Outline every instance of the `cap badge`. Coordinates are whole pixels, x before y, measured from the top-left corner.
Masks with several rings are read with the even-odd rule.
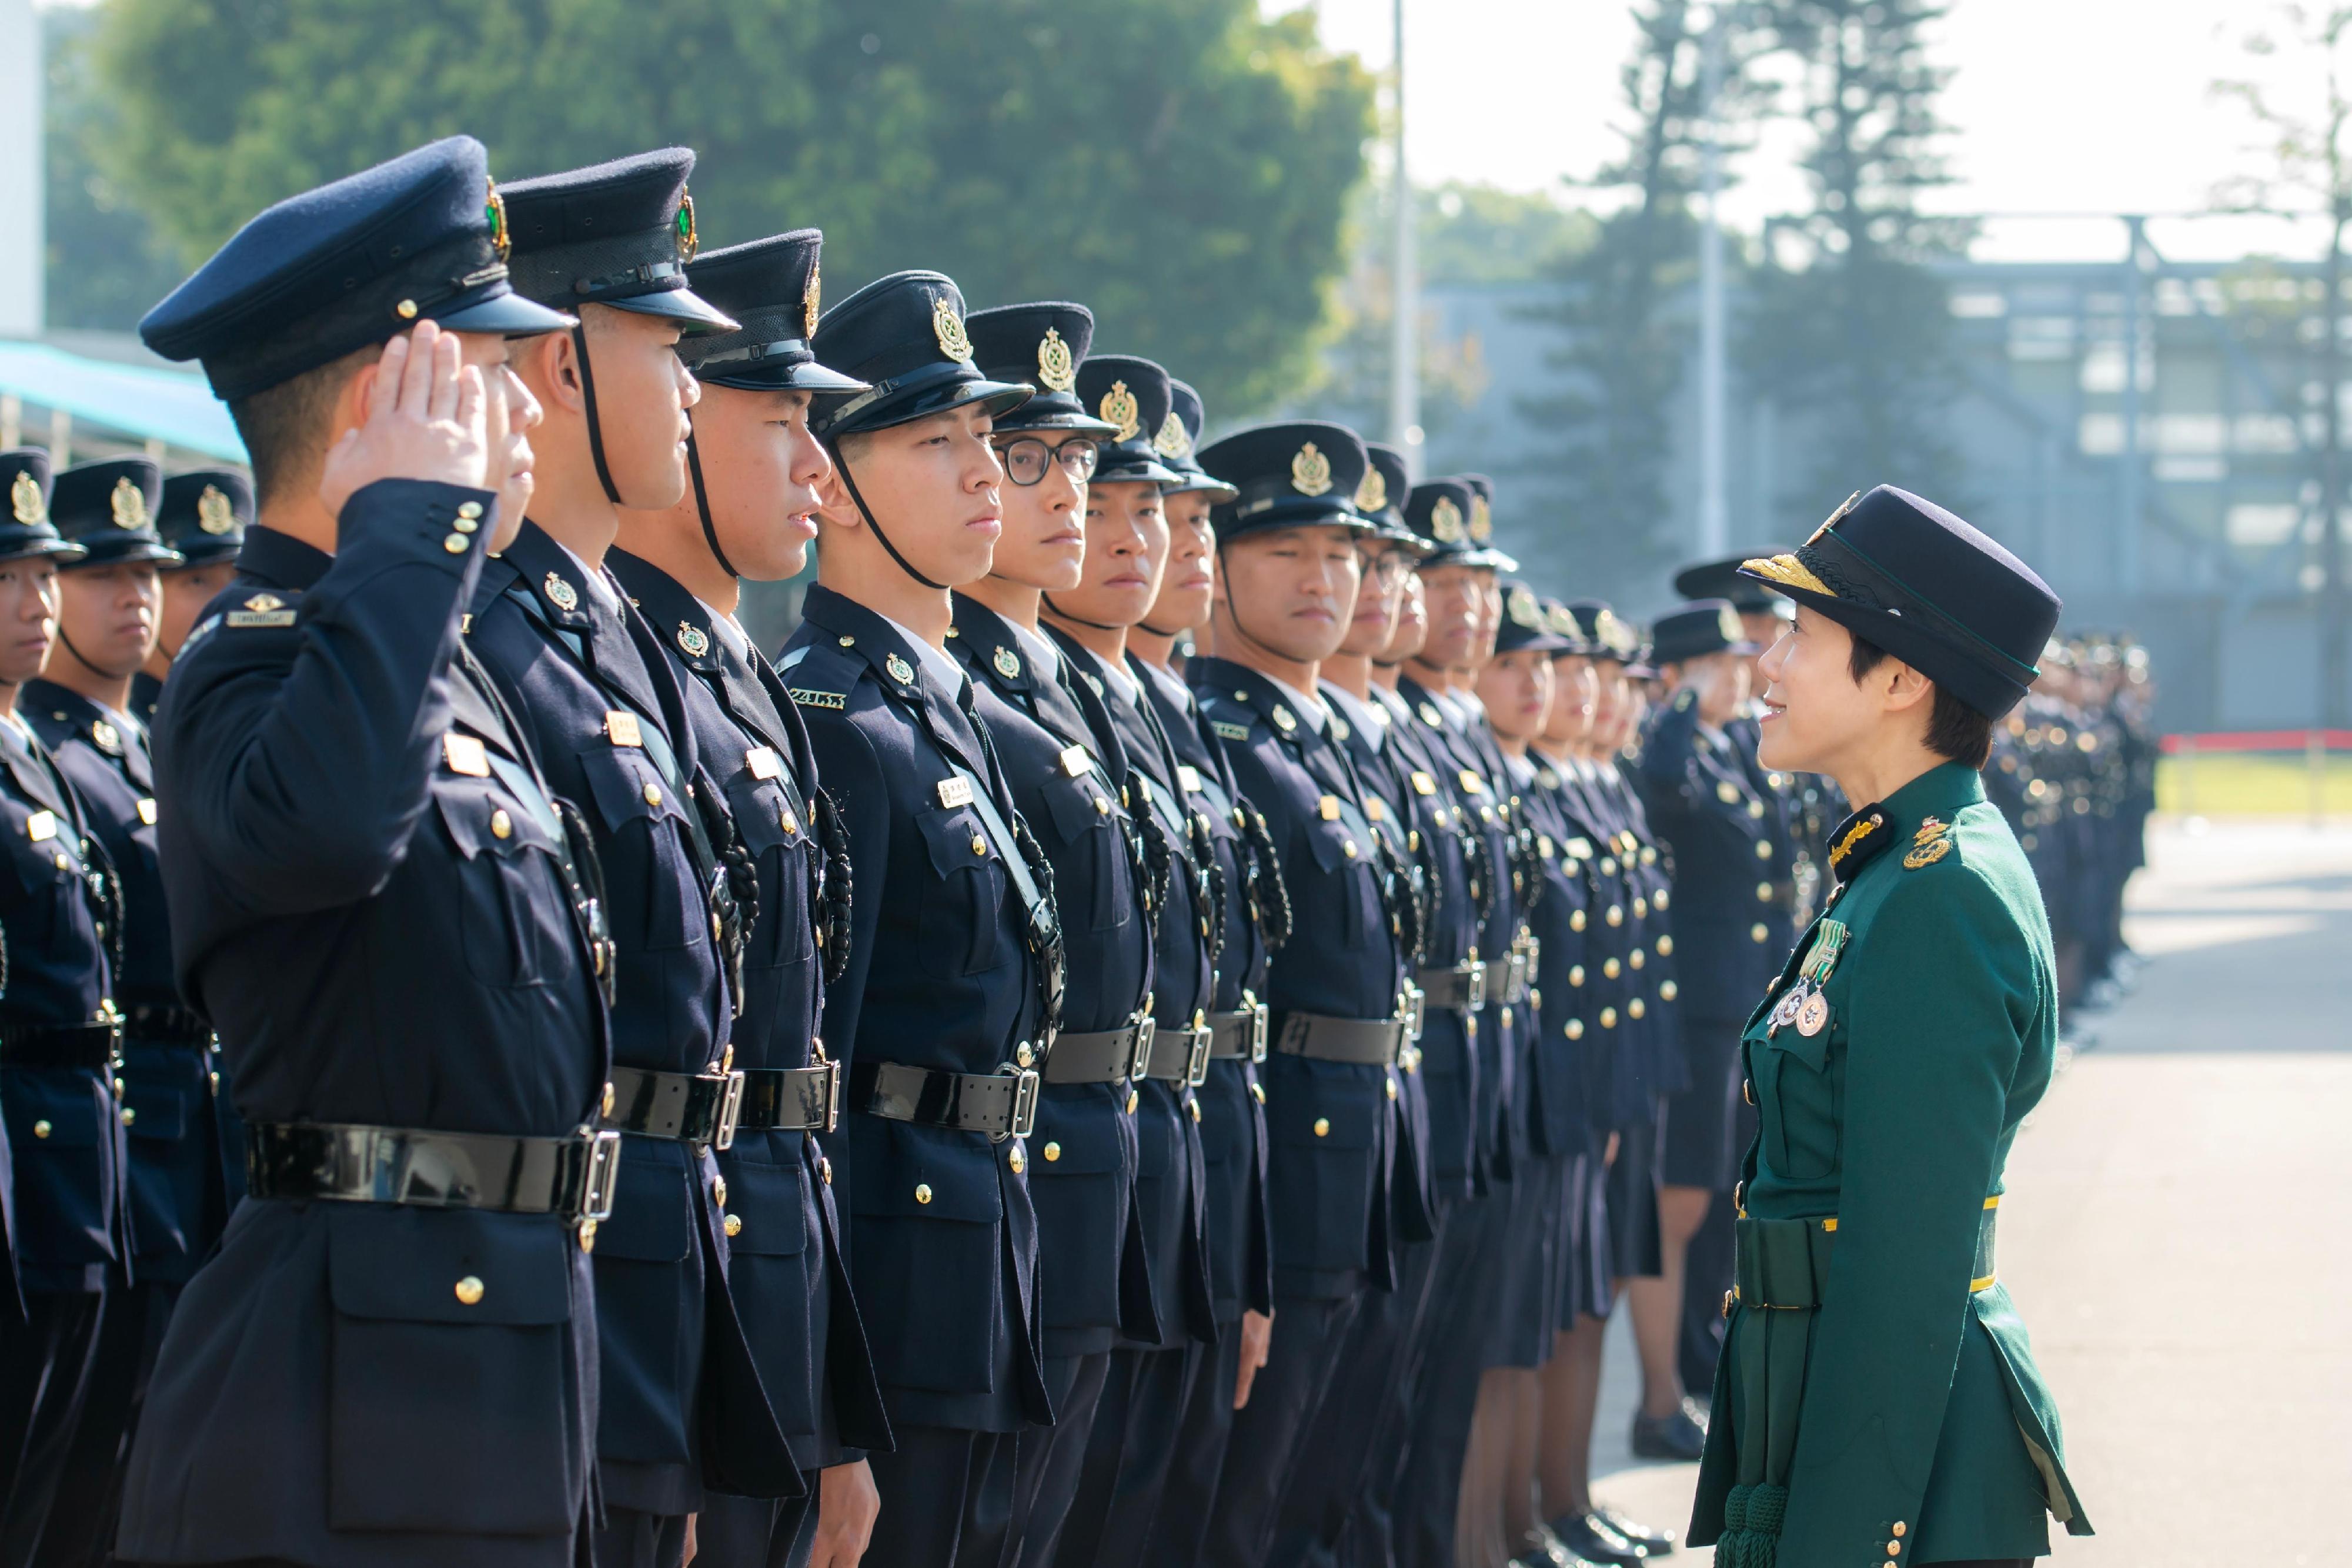
[[[554,571],[546,574],[543,583],[544,596],[560,610],[568,612],[576,609],[579,602],[579,593],[567,580]]]
[[[676,639],[679,646],[689,657],[699,658],[708,653],[711,645],[709,635],[688,622],[681,621],[678,624]]]
[[[1467,529],[1468,536],[1472,541],[1482,545],[1489,541],[1494,534],[1490,502],[1483,496],[1474,493]]]
[[[199,528],[205,534],[216,537],[229,533],[236,525],[234,508],[229,497],[216,486],[207,484],[199,495],[196,508]]]
[[[885,660],[886,670],[892,680],[902,685],[913,685],[915,671],[904,657],[896,653],[890,653]]]
[[[1727,643],[1737,643],[1742,640],[1743,629],[1737,612],[1727,604],[1718,613],[1718,629]]]
[[[1188,458],[1192,453],[1191,436],[1181,419],[1171,410],[1153,436],[1152,448],[1159,456],[1173,461]]]
[[[1296,454],[1291,465],[1291,480],[1294,490],[1307,497],[1321,497],[1332,488],[1332,469],[1328,459],[1313,442],[1308,442]]]
[[[26,526],[37,526],[48,520],[45,498],[38,484],[28,472],[19,469],[11,484],[11,503],[13,516],[18,523]]]
[[[1377,466],[1369,466],[1353,499],[1353,507],[1360,512],[1369,514],[1387,510],[1389,504],[1389,497],[1384,476]]]
[[[1019,657],[1009,648],[1000,645],[995,648],[992,658],[992,664],[998,674],[1007,679],[1015,679],[1020,676],[1022,668]]]
[[[813,261],[810,274],[803,291],[803,336],[814,339],[817,329],[821,307],[821,267]]]
[[[1573,637],[1579,633],[1573,613],[1560,606],[1552,606],[1546,609],[1546,619],[1549,630],[1558,634]]]
[[[1464,538],[1464,522],[1461,511],[1450,497],[1441,496],[1432,508],[1431,528],[1433,538],[1440,544],[1450,545],[1460,543]]]
[[[149,521],[143,491],[127,477],[119,478],[110,498],[111,519],[116,527],[128,530],[135,530],[145,527]]]
[[[1543,629],[1543,618],[1540,607],[1532,591],[1521,584],[1510,590],[1507,601],[1508,615],[1515,623],[1528,630],[1539,631]]]
[[[1851,495],[1806,540],[1808,546],[1815,543],[1856,506],[1862,492],[1856,491]]]
[[[964,326],[947,298],[943,295],[935,298],[932,321],[933,329],[940,350],[949,360],[967,364],[972,358],[972,349]]]
[[[1037,349],[1038,380],[1047,390],[1057,392],[1068,392],[1074,384],[1076,366],[1075,359],[1067,344],[1055,328],[1050,327]]]
[[[1102,420],[1118,427],[1115,440],[1123,444],[1134,438],[1141,429],[1139,403],[1124,381],[1115,381],[1100,401],[1097,414]]]
[[[694,202],[689,193],[681,192],[680,206],[674,219],[680,261],[691,262],[698,252],[699,242]]]
[[[1614,653],[1624,653],[1632,651],[1635,641],[1631,631],[1611,610],[1603,608],[1595,616],[1594,634],[1598,640]]]
[[[485,207],[485,216],[488,230],[488,236],[498,260],[502,264],[509,259],[511,249],[511,240],[503,197],[492,181],[488,183]]]

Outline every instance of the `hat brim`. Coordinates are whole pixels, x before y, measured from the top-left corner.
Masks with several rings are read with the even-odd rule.
[[[242,540],[225,538],[204,546],[187,545],[176,548],[177,560],[162,563],[162,569],[166,571],[196,569],[236,559],[242,549]]]
[[[1506,643],[1498,637],[1496,653],[1528,652],[1558,653],[1570,651],[1572,645],[1567,638],[1547,631],[1528,633]]]
[[[92,567],[143,562],[164,564],[177,563],[184,559],[179,551],[160,543],[143,540],[130,541],[121,548],[111,548],[100,539],[96,549],[88,544],[81,545],[82,558],[69,564]]]
[[[46,540],[0,542],[0,563],[49,557],[58,567],[78,564],[89,554],[81,546],[57,538]]]
[[[1916,670],[1976,711],[1996,721],[2006,716],[2027,693],[2031,684],[1996,671],[1915,620],[1841,599],[1791,555],[1752,559],[1740,566],[1740,574],[1800,604],[1814,610]]]
[[[1287,528],[1318,527],[1341,527],[1359,533],[1374,533],[1378,526],[1341,505],[1329,505],[1304,497],[1277,503],[1265,511],[1239,519],[1211,520],[1220,543],[1254,534]]]
[[[833,370],[810,359],[793,363],[762,365],[758,368],[729,366],[720,373],[707,374],[690,362],[687,366],[702,384],[750,391],[801,391],[812,392],[854,394],[866,391],[871,384]]]
[[[1185,483],[1186,476],[1166,466],[1155,458],[1129,459],[1097,468],[1092,483],[1150,483],[1166,489]]]
[[[1024,406],[1034,394],[1028,384],[989,381],[961,365],[933,366],[928,374],[847,397],[843,407],[817,410],[811,424],[820,439],[832,440],[841,435],[887,429],[977,402],[984,403],[992,420]]]
[[[1238,499],[1239,492],[1236,487],[1199,471],[1187,470],[1181,484],[1167,487],[1167,494],[1209,494],[1216,505]]]
[[[620,298],[602,298],[588,302],[637,314],[659,317],[678,321],[688,336],[739,331],[741,324],[685,287]]]
[[[1520,564],[1515,557],[1490,546],[1472,548],[1465,552],[1464,564],[1490,568],[1503,573],[1517,573],[1520,570]]]
[[[1034,398],[1010,413],[998,424],[998,434],[1048,430],[1084,434],[1097,438],[1107,438],[1116,434],[1118,427],[1084,413],[1049,409],[1035,413],[1030,412],[1040,400]]]
[[[446,330],[506,337],[535,336],[567,329],[575,324],[575,319],[509,290],[452,309],[425,312]]]

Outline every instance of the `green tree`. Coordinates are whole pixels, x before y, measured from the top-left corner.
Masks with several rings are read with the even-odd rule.
[[[1152,355],[1197,385],[1220,416],[1262,406],[1305,379],[1328,329],[1327,296],[1344,264],[1342,216],[1363,170],[1374,92],[1359,62],[1323,51],[1307,12],[1265,20],[1246,0],[669,0],[658,8],[607,0],[109,0],[99,60],[122,111],[102,161],[193,262],[267,203],[435,137],[464,130],[489,145],[495,171],[512,179],[675,141],[697,148],[697,212],[711,246],[811,224],[825,229],[831,296],[885,271],[928,266],[955,277],[975,307],[1023,298],[1076,298],[1096,309],[1104,348]]]
[[[40,14],[47,73],[45,142],[47,196],[45,263],[47,319],[54,328],[126,330],[183,276],[175,256],[144,216],[93,162],[92,147],[116,118],[116,104],[96,83],[89,45],[97,17],[89,11],[54,7]]]

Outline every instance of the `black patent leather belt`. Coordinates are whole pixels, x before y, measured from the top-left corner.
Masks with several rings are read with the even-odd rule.
[[[0,1064],[30,1068],[53,1068],[110,1071],[118,1061],[122,1031],[119,1023],[109,1021],[70,1026],[45,1026],[0,1021]]]
[[[1146,1075],[1155,1028],[1148,1013],[1138,1012],[1119,1030],[1082,1033],[1060,1033],[1055,1036],[1044,1067],[1044,1080],[1049,1083],[1118,1083]]]
[[[619,1134],[607,1130],[560,1137],[529,1137],[341,1124],[253,1124],[247,1128],[247,1191],[258,1198],[311,1199],[561,1215],[580,1222],[600,1222],[612,1213],[619,1161]]]
[[[737,1132],[772,1130],[830,1133],[837,1124],[841,1080],[840,1064],[829,1061],[797,1070],[744,1070],[740,1108],[735,1124]]]
[[[1253,1004],[1234,1011],[1208,1014],[1208,1026],[1212,1039],[1210,1055],[1212,1060],[1244,1060],[1263,1063],[1268,1045],[1268,1010],[1264,1004]]]
[[[1197,1028],[1158,1027],[1152,1036],[1145,1076],[1160,1082],[1197,1086],[1205,1079],[1214,1031],[1204,1024]]]
[[[135,1006],[128,1011],[123,1028],[124,1038],[144,1044],[183,1045],[208,1051],[214,1043],[215,1033],[206,1019],[188,1009],[169,1006]]]
[[[1445,1008],[1475,1013],[1486,1006],[1489,967],[1484,961],[1473,958],[1449,967],[1421,968],[1416,977],[1429,1008]]]
[[[1410,1019],[1402,1016],[1378,1019],[1349,1019],[1297,1012],[1287,1013],[1273,1048],[1280,1053],[1331,1061],[1383,1066],[1395,1064],[1409,1038]]]
[[[894,1120],[984,1134],[995,1139],[1027,1136],[1032,1130],[1041,1080],[1037,1071],[1008,1066],[996,1074],[971,1074],[886,1062],[858,1062],[849,1069],[850,1106],[854,1110]]]
[[[732,1145],[745,1084],[741,1072],[688,1074],[615,1066],[610,1072],[610,1097],[601,1124],[611,1130],[727,1149]]]

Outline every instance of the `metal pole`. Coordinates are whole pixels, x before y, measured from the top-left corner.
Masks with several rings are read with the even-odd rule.
[[[2352,204],[2340,193],[2332,203],[2330,244],[2325,272],[2324,345],[2321,358],[2323,391],[2321,477],[2319,637],[2319,710],[2321,725],[2338,728],[2347,723],[2346,697],[2347,633],[2342,528],[2344,499],[2341,455],[2343,382],[2342,344],[2344,327],[2344,231],[2352,217]]]
[[[2123,434],[2117,499],[2118,507],[2116,557],[2118,584],[2124,594],[2136,594],[2139,589],[2142,469],[2140,452],[2141,257],[2145,218],[2128,214],[2129,252],[2124,268],[2122,335],[2124,357],[2122,403]]]
[[[1704,557],[1720,556],[1728,546],[1728,526],[1725,487],[1726,394],[1725,370],[1725,312],[1722,241],[1717,208],[1721,183],[1721,151],[1717,110],[1722,85],[1729,5],[1717,5],[1704,45],[1700,113],[1704,127],[1702,175],[1704,205],[1700,236],[1699,486],[1697,552]]]
[[[1393,0],[1393,134],[1392,208],[1394,223],[1392,269],[1392,339],[1388,438],[1404,455],[1409,473],[1417,479],[1423,472],[1423,435],[1418,414],[1419,308],[1414,248],[1415,205],[1408,175],[1405,139],[1405,63],[1404,0]]]

